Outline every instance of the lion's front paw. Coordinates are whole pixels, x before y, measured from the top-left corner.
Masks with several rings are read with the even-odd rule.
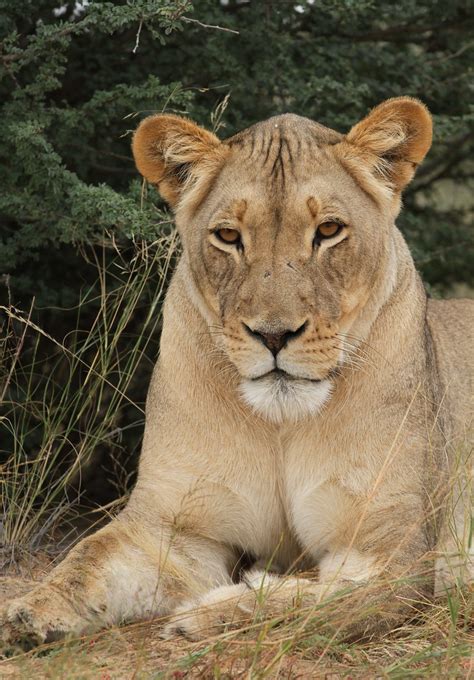
[[[87,622],[78,615],[67,601],[54,590],[44,586],[40,586],[26,595],[12,601],[5,609],[1,616],[2,632],[2,642],[7,645],[18,646],[25,649],[63,637],[66,633],[80,633],[87,627]]]
[[[171,637],[177,635],[182,635],[191,640],[201,640],[223,632],[228,629],[240,628],[252,620],[256,601],[254,592],[244,582],[236,585],[224,586],[213,589],[197,600],[187,602],[179,607],[174,611],[172,621],[164,628],[164,637]]]

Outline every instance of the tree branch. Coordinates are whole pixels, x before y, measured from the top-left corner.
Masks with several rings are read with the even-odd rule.
[[[214,25],[206,24],[196,19],[185,16],[181,16],[181,20],[186,23],[193,23],[198,25],[203,28],[220,30],[221,31],[228,32],[234,34],[239,35],[239,31],[225,27],[223,27],[218,25]]]

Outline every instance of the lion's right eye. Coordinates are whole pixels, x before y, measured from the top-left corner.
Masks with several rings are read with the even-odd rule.
[[[214,232],[218,239],[226,244],[241,246],[241,236],[239,231],[234,229],[226,228],[222,228],[215,231]]]

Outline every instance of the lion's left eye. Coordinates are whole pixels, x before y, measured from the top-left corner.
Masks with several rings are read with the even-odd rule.
[[[241,241],[240,231],[228,228],[221,228],[214,232],[217,237],[223,242],[227,244],[239,245]]]
[[[332,221],[328,221],[319,225],[316,231],[314,238],[314,244],[317,245],[323,240],[332,238],[338,235],[344,227],[343,223]]]

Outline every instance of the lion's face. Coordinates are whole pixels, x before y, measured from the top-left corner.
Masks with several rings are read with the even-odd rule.
[[[393,219],[399,204],[398,193],[372,174],[357,173],[345,138],[302,117],[284,115],[259,124],[221,144],[214,142],[215,168],[209,163],[201,181],[196,177],[176,210],[194,288],[205,310],[211,336],[242,376],[240,389],[243,399],[269,420],[294,419],[317,412],[330,396],[332,384],[341,366],[348,362],[362,339],[360,321],[368,304],[387,287],[392,262],[391,237]],[[370,159],[359,159],[371,172]]]
[[[330,394],[331,379],[352,343],[346,336],[359,309],[364,306],[383,264],[383,253],[388,234],[387,220],[332,154],[330,145],[321,148],[321,138],[338,139],[303,119],[287,116],[273,119],[248,131],[229,144],[231,151],[215,184],[183,232],[194,280],[216,320],[211,333],[242,376],[242,393],[247,401],[272,420],[317,411]]]

